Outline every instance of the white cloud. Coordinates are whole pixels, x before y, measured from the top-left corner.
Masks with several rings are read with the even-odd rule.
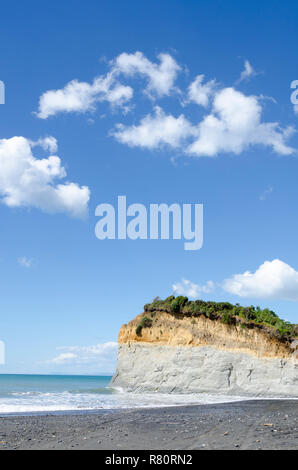
[[[280,128],[278,123],[261,122],[262,107],[257,97],[253,96],[247,96],[233,88],[225,88],[215,93],[211,113],[204,117],[198,125],[193,125],[183,114],[177,118],[170,114],[166,114],[160,107],[155,107],[155,114],[144,116],[138,125],[126,126],[118,124],[112,135],[120,142],[132,146],[154,149],[166,144],[174,148],[180,147],[185,154],[199,157],[204,156],[213,157],[221,153],[230,153],[239,154],[254,145],[261,145],[270,147],[277,153],[283,155],[293,154],[295,150],[287,145],[288,138],[294,133],[294,129],[290,127],[284,129]]]
[[[242,81],[250,79],[253,76],[257,75],[256,71],[254,70],[252,66],[248,60],[245,60],[244,65],[244,69],[241,73],[238,83]]]
[[[223,282],[222,286],[224,290],[232,294],[242,297],[249,297],[298,301],[298,272],[293,269],[292,267],[276,258],[275,260],[265,262],[253,273],[247,271],[242,274],[236,274]]]
[[[48,362],[48,363],[61,364],[72,361],[77,358],[77,355],[72,353],[62,353],[57,356],[49,361]]]
[[[46,361],[47,364],[51,364],[73,366],[83,366],[87,368],[86,370],[91,366],[96,367],[96,369],[105,372],[110,372],[114,370],[116,365],[117,354],[118,346],[117,342],[107,342],[105,343],[82,347],[81,346],[59,347],[56,349],[64,351],[52,359]]]
[[[212,109],[198,122],[192,123],[182,114],[176,117],[163,111],[160,107],[155,107],[155,113],[144,116],[137,125],[116,124],[116,129],[111,133],[119,142],[131,146],[138,146],[142,148],[157,149],[164,145],[180,149],[186,155],[199,157],[204,156],[213,157],[223,153],[239,154],[253,146],[260,145],[271,148],[276,154],[289,155],[296,151],[286,143],[295,131],[292,127],[281,128],[278,122],[262,122],[262,101],[264,97],[257,97],[253,95],[246,95],[232,87],[220,88],[215,79],[204,82],[204,74],[197,76],[188,88],[187,102],[193,102],[206,108],[210,104]],[[38,116],[43,119],[61,112],[86,112],[94,109],[99,101],[108,101],[113,106],[120,105],[124,111],[131,109],[130,101],[133,95],[133,89],[120,83],[119,78],[140,76],[147,80],[146,93],[151,96],[160,97],[171,94],[175,89],[175,80],[181,68],[170,54],[158,54],[159,63],[152,62],[140,51],[131,54],[122,53],[109,63],[110,70],[105,76],[97,77],[91,84],[74,80],[68,83],[63,89],[46,91],[40,98]],[[247,79],[256,74],[250,63],[246,59],[240,81]],[[35,143],[55,150],[55,142],[44,139]]]
[[[197,298],[204,294],[210,293],[214,291],[215,287],[213,281],[208,281],[203,285],[199,285],[192,282],[190,280],[182,279],[181,283],[177,283],[173,284],[172,288],[175,295],[181,295],[186,296],[190,298]]]
[[[133,54],[123,53],[118,56],[112,63],[114,72],[130,76],[138,74],[148,79],[148,84],[146,90],[149,95],[155,94],[160,97],[165,95],[169,95],[172,90],[173,90],[176,77],[181,68],[173,58],[171,55],[164,53],[158,55],[159,65],[150,61],[142,53],[138,51]]]
[[[204,76],[203,74],[197,76],[193,82],[190,85],[188,89],[188,100],[193,102],[204,107],[207,107],[209,103],[209,98],[214,94],[216,85],[216,81],[214,80],[209,81],[203,84]]]
[[[19,259],[17,260],[20,265],[21,266],[26,268],[30,268],[32,266],[33,260],[34,259],[30,259],[26,257],[19,257],[21,258],[17,258]]]
[[[158,148],[164,145],[168,145],[174,148],[180,147],[185,139],[194,134],[195,130],[183,114],[176,118],[174,116],[165,114],[163,110],[159,107],[155,107],[155,114],[145,116],[141,121],[139,125],[127,126],[119,124],[117,126],[117,130],[111,134],[120,142],[128,145],[132,147],[136,146],[145,148],[154,149]]]
[[[271,261],[266,261],[254,272],[246,271],[240,274],[236,274],[231,277],[226,279],[219,285],[224,291],[236,296],[246,298],[272,299],[298,301],[298,271],[279,259],[275,259]],[[183,281],[173,284],[172,288],[175,295],[183,295],[192,298],[198,298],[205,294],[211,293],[215,290],[216,286],[213,281],[208,281],[202,285],[195,284],[189,280],[181,279]]]
[[[212,113],[208,115],[199,123],[198,130],[198,139],[191,143],[186,150],[186,153],[196,156],[207,156],[211,157],[215,156],[219,153],[229,153],[239,154],[252,145],[258,145],[269,146],[277,153],[283,155],[288,155],[294,153],[294,149],[286,145],[286,141],[294,132],[293,128],[289,127],[285,129],[281,129],[277,123],[261,123],[261,116],[262,108],[256,96],[247,96],[233,88],[224,88],[215,95],[213,104]]]
[[[29,141],[32,148],[33,147],[38,146],[43,148],[45,150],[49,150],[51,154],[52,153],[56,153],[58,149],[58,144],[56,138],[55,138],[52,136],[47,136],[49,137],[41,138],[40,138],[36,141]]]
[[[76,217],[82,217],[86,216],[88,209],[88,203],[90,196],[89,188],[85,186],[81,187],[73,182],[58,183],[56,182],[66,177],[66,172],[59,157],[51,155],[47,158],[37,159],[32,152],[32,148],[37,144],[23,137],[13,137],[9,139],[0,139],[0,193],[2,203],[10,207],[34,207],[50,213],[64,212]],[[47,145],[54,146],[54,142],[55,138],[48,138],[53,140],[49,141]]]
[[[77,80],[73,80],[65,85],[64,89],[52,90],[47,91],[39,98],[39,109],[36,115],[43,120],[60,112],[73,112],[82,113],[94,110],[97,102],[108,101],[113,106],[121,106],[132,98],[133,92],[131,87],[122,85],[114,79],[114,73],[109,73],[104,77],[99,77],[95,78],[92,84],[85,82],[80,82]]]
[[[269,187],[265,189],[259,197],[260,200],[263,201],[267,199],[273,191],[275,189],[271,186],[269,186]]]
[[[49,90],[42,94],[39,99],[39,107],[36,115],[43,120],[62,112],[67,113],[73,112],[82,113],[95,110],[97,102],[107,101],[114,107],[119,106],[123,107],[124,111],[128,111],[128,106],[123,106],[133,98],[133,89],[129,86],[121,84],[117,79],[120,75],[129,76],[141,75],[149,81],[145,91],[151,96],[155,94],[160,97],[165,95],[169,95],[174,89],[174,83],[180,67],[170,54],[158,54],[159,63],[150,62],[140,51],[133,54],[122,53],[114,60],[110,62],[110,71],[104,76],[100,76],[95,78],[92,83],[84,82],[75,79],[66,84],[62,89]]]

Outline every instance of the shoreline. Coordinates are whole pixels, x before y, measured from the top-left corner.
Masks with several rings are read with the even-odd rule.
[[[294,397],[256,396],[238,396],[236,397],[232,395],[226,397],[227,399],[222,395],[222,401],[198,402],[185,402],[170,404],[163,404],[155,405],[151,404],[147,406],[143,405],[103,408],[90,408],[57,410],[23,411],[18,411],[0,412],[0,418],[27,417],[63,416],[89,415],[109,413],[114,413],[123,411],[133,411],[154,410],[166,408],[178,408],[183,407],[183,408],[200,406],[223,405],[231,405],[234,403],[257,401],[297,401],[298,404],[298,397]],[[210,394],[208,395],[218,397],[218,395]]]
[[[1,415],[0,420],[0,449],[37,449],[68,449],[141,450],[151,449],[166,450],[225,449],[298,449],[298,401],[294,399],[254,399],[242,401],[215,404],[187,405],[151,408],[100,410],[62,414],[47,413],[46,415]]]
[[[5,418],[35,417],[58,416],[68,416],[105,414],[129,411],[159,410],[166,408],[184,408],[201,406],[224,405],[231,405],[235,403],[244,403],[254,401],[254,402],[263,401],[293,401],[298,403],[298,397],[269,397],[263,396],[259,397],[251,396],[253,397],[245,396],[235,400],[231,400],[206,403],[183,403],[171,405],[167,404],[152,406],[154,405],[146,406],[124,407],[88,409],[58,410],[31,411],[25,412],[22,411],[18,412],[14,412],[0,413],[0,419]]]

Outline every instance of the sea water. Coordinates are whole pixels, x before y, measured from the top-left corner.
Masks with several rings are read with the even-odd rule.
[[[175,406],[194,404],[206,404],[227,402],[243,400],[245,397],[230,397],[218,395],[202,394],[133,393],[109,387],[111,376],[82,376],[60,375],[10,375],[2,374],[0,378],[0,415],[11,414],[36,414],[77,412],[150,407]]]

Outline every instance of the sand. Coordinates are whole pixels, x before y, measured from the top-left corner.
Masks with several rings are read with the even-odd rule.
[[[90,413],[59,415],[25,416],[12,416],[0,417],[0,449],[66,449],[145,450],[187,450],[232,449],[236,450],[257,449],[298,449],[298,400],[253,400],[248,401],[211,405],[202,405],[147,409],[121,410]]]

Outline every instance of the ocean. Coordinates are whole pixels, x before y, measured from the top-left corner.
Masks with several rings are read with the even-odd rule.
[[[15,414],[35,414],[81,412],[133,408],[175,406],[191,404],[205,404],[238,401],[245,399],[245,397],[230,397],[218,395],[202,394],[174,394],[152,393],[135,393],[118,390],[108,387],[112,376],[81,376],[59,375],[11,375],[1,374],[0,379],[0,415]]]

